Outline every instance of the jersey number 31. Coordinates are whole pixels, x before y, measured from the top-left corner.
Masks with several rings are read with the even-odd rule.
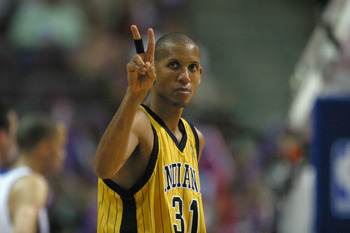
[[[185,233],[185,222],[183,218],[183,200],[178,196],[174,196],[172,200],[172,208],[177,208],[178,210],[179,211],[175,213],[175,219],[179,222],[178,224],[174,223],[173,225],[176,233]],[[197,233],[198,231],[198,225],[199,219],[198,212],[198,201],[195,199],[193,199],[189,207],[189,211],[192,213],[191,224],[191,229],[190,233]]]

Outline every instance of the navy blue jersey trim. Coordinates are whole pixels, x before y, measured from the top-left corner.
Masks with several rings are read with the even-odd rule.
[[[135,198],[122,198],[123,206],[123,212],[120,230],[120,233],[136,233],[137,231],[137,227],[136,208],[136,203]]]
[[[186,145],[187,139],[187,133],[185,129],[183,121],[180,118],[179,123],[179,127],[183,135],[181,140],[179,144],[177,145],[179,150],[180,150],[182,153]],[[176,137],[174,135],[175,141],[177,141]],[[169,131],[172,133],[170,130]]]
[[[110,179],[105,179],[103,180],[105,184],[119,195],[122,197],[129,198],[136,194],[148,181],[153,173],[158,156],[159,148],[158,137],[156,132],[153,126],[152,127],[152,128],[154,136],[154,140],[153,147],[147,167],[144,173],[140,179],[138,180],[134,186],[127,190],[115,183]]]
[[[197,160],[199,157],[199,137],[197,133],[197,131],[194,126],[194,124],[193,126],[190,122],[189,124],[190,126],[194,135],[195,139],[195,143],[196,143],[195,145],[197,153]]]
[[[184,130],[182,131],[183,135],[181,140],[180,143],[178,142],[176,137],[159,116],[155,113],[148,107],[146,105],[142,104],[142,105],[146,110],[152,117],[155,120],[163,127],[181,152],[183,152],[184,149],[186,145],[187,139],[187,134],[183,123],[181,119],[179,121],[179,125],[180,129],[183,128]]]

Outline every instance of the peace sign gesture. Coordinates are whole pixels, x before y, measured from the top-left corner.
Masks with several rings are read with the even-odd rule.
[[[153,29],[149,28],[148,31],[148,47],[146,52],[141,53],[134,56],[131,61],[127,64],[128,80],[129,88],[131,92],[137,95],[142,95],[146,96],[148,91],[153,85],[156,78],[154,66],[155,39]],[[140,40],[141,36],[136,26],[132,24],[131,29],[134,40]]]

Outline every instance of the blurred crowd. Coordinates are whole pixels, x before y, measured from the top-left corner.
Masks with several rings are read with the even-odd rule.
[[[13,106],[20,117],[28,112],[43,111],[50,113],[53,117],[65,123],[69,130],[67,149],[67,157],[63,173],[53,181],[53,193],[50,217],[52,232],[96,232],[97,179],[92,170],[92,161],[97,144],[107,125],[117,108],[126,88],[126,64],[134,53],[130,25],[135,23],[142,32],[146,32],[148,27],[152,27],[160,34],[168,30],[189,31],[187,23],[188,8],[183,7],[183,1],[138,1],[60,0],[1,0],[0,6],[0,100]]]
[[[97,197],[97,179],[92,170],[92,162],[97,144],[119,104],[127,85],[125,65],[134,53],[130,25],[135,23],[143,33],[149,27],[153,27],[157,36],[168,31],[183,31],[193,35],[191,25],[191,7],[186,6],[184,0],[120,0],[0,0],[0,99],[14,107],[20,118],[25,113],[35,111],[46,111],[55,118],[64,122],[68,128],[67,157],[63,172],[53,180],[50,219],[52,232],[72,233],[82,232],[87,233],[96,231]],[[210,108],[202,108],[192,104],[185,112],[187,118],[205,134],[206,142],[200,164],[201,190],[203,197],[208,232],[275,232],[280,209],[279,202],[288,191],[299,166],[306,162],[307,142],[300,140],[301,136],[287,127],[283,119],[271,126],[268,132],[262,134],[248,128],[243,125],[217,105]]]

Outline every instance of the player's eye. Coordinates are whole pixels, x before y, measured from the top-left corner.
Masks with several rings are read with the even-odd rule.
[[[178,69],[179,65],[177,62],[170,62],[168,65],[168,67],[174,70]]]
[[[189,70],[192,72],[194,72],[198,70],[198,65],[196,64],[192,64],[189,66]]]

